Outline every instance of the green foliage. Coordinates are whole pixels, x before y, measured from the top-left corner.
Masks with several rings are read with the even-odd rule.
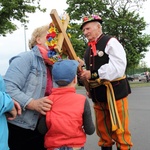
[[[86,48],[86,42],[84,37],[82,36],[80,35],[82,35],[82,31],[81,30],[77,31],[76,29],[80,27],[78,26],[80,25],[73,23],[70,24],[71,27],[72,28],[67,31],[71,34],[71,38],[70,39],[74,49],[78,57],[79,56],[81,58],[83,58],[84,52]]]
[[[16,20],[22,23],[22,24],[26,24],[29,20],[28,19],[28,14],[30,13],[34,13],[37,9],[45,13],[46,9],[42,9],[40,6],[40,0],[0,0],[0,35],[5,36],[7,33],[11,33],[17,29],[17,26],[12,21]]]
[[[71,20],[71,26],[72,28],[70,32],[72,36],[71,41],[72,39],[73,46],[77,54],[80,58],[82,58],[85,51],[85,49],[87,45],[87,41],[84,37],[81,30],[80,29],[81,18],[86,15],[95,14],[97,14],[102,15],[99,13],[101,9],[102,8],[106,6],[103,6],[101,1],[97,0],[68,0],[66,1],[69,6],[66,10],[66,11],[69,15]]]
[[[146,26],[146,22],[145,22],[143,17],[140,17],[138,13],[132,12],[130,12],[124,9],[121,10],[123,11],[118,12],[117,15],[113,15],[109,14],[107,16],[111,19],[105,20],[103,25],[107,35],[107,33],[112,35],[113,36],[117,37],[117,38],[121,43],[124,47],[127,55],[128,67],[132,67],[139,64],[140,60],[144,58],[144,53],[148,51],[147,47],[150,45],[150,35],[143,34],[142,31],[144,31],[144,30]],[[111,21],[111,26],[110,24]]]
[[[121,43],[123,45],[127,55],[128,66],[126,67],[131,68],[138,65],[141,59],[145,58],[145,52],[149,51],[148,50],[148,46],[150,45],[150,35],[147,35],[143,33],[146,27],[146,22],[145,22],[143,17],[140,17],[139,12],[140,7],[141,9],[143,2],[146,0],[136,0],[132,1],[124,0],[100,0],[102,1],[96,0],[67,0],[67,3],[69,6],[66,10],[69,15],[70,15],[72,30],[72,35],[74,38],[72,41],[75,49],[78,55],[82,55],[84,53],[87,43],[86,39],[84,38],[80,29],[81,18],[86,15],[93,14],[98,14],[102,17],[103,21],[103,32],[110,35],[115,36]],[[77,51],[80,50],[80,53]]]

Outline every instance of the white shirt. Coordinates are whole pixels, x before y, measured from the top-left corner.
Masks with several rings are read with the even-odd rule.
[[[101,66],[98,70],[98,72],[100,79],[105,79],[110,80],[110,81],[123,76],[125,73],[127,63],[125,50],[124,49],[123,47],[116,38],[111,38],[108,42],[105,49],[105,53],[108,54],[109,60],[109,62],[108,63]]]

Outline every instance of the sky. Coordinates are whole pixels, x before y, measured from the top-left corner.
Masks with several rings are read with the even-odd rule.
[[[18,30],[15,31],[11,34],[7,34],[7,36],[5,37],[0,36],[0,74],[3,75],[4,75],[9,65],[9,59],[14,56],[24,51],[29,50],[28,47],[28,40],[29,40],[34,29],[40,26],[47,24],[49,24],[51,21],[50,13],[52,9],[56,9],[59,15],[61,15],[67,7],[66,0],[53,0],[55,1],[47,0],[41,0],[41,6],[47,8],[47,12],[43,13],[39,11],[33,14],[30,14],[29,17],[28,29],[26,30],[25,31],[23,26],[22,26],[17,22],[16,22],[18,26]],[[150,22],[149,14],[150,12],[149,5],[150,7],[150,2],[149,0],[143,5],[143,9],[140,14],[144,18],[148,25]],[[149,47],[149,52],[146,53],[146,55],[145,59],[142,60],[145,62],[146,62],[147,66],[150,67],[150,49]],[[149,25],[146,29],[145,32],[146,34],[150,34],[150,25]]]

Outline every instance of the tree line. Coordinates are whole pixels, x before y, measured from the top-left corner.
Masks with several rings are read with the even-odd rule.
[[[111,35],[117,38],[121,43],[124,47],[127,55],[127,61],[128,63],[127,68],[137,67],[142,59],[145,57],[145,53],[148,52],[148,47],[150,44],[150,35],[144,32],[147,25],[143,17],[140,16],[140,12],[143,4],[146,0],[92,0],[66,0],[68,7],[66,10],[70,17],[70,25],[71,27],[68,32],[71,34],[71,41],[76,52],[78,56],[82,58],[86,48],[87,42],[83,35],[80,29],[81,20],[83,16],[91,14],[97,14],[101,16],[103,20],[102,28],[104,33]],[[31,13],[35,13],[37,9],[45,13],[46,9],[45,8],[41,8],[40,4],[40,0],[10,0],[12,1],[4,0],[0,0],[0,19],[1,17],[0,26],[0,35],[5,37],[7,33],[11,33],[16,30],[17,30],[17,26],[11,20],[17,20],[23,24],[27,25],[29,20],[28,19],[28,15]]]

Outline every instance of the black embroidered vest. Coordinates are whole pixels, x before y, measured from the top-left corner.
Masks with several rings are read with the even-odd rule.
[[[103,34],[103,35],[100,36],[96,45],[96,49],[102,53],[103,54],[100,58],[98,55],[94,56],[93,56],[92,52],[91,47],[88,47],[85,53],[84,57],[86,65],[86,69],[91,71],[92,72],[96,71],[103,65],[109,62],[109,56],[104,52],[107,43],[110,39],[112,37]],[[112,82],[110,83],[112,84],[115,96],[115,99],[118,100],[122,98],[127,96],[130,92],[131,94],[131,90],[127,79],[126,78],[121,80]],[[105,85],[101,85],[101,86],[94,88],[91,89],[91,95],[93,102],[98,102],[96,101],[103,102],[107,102],[106,89]]]

